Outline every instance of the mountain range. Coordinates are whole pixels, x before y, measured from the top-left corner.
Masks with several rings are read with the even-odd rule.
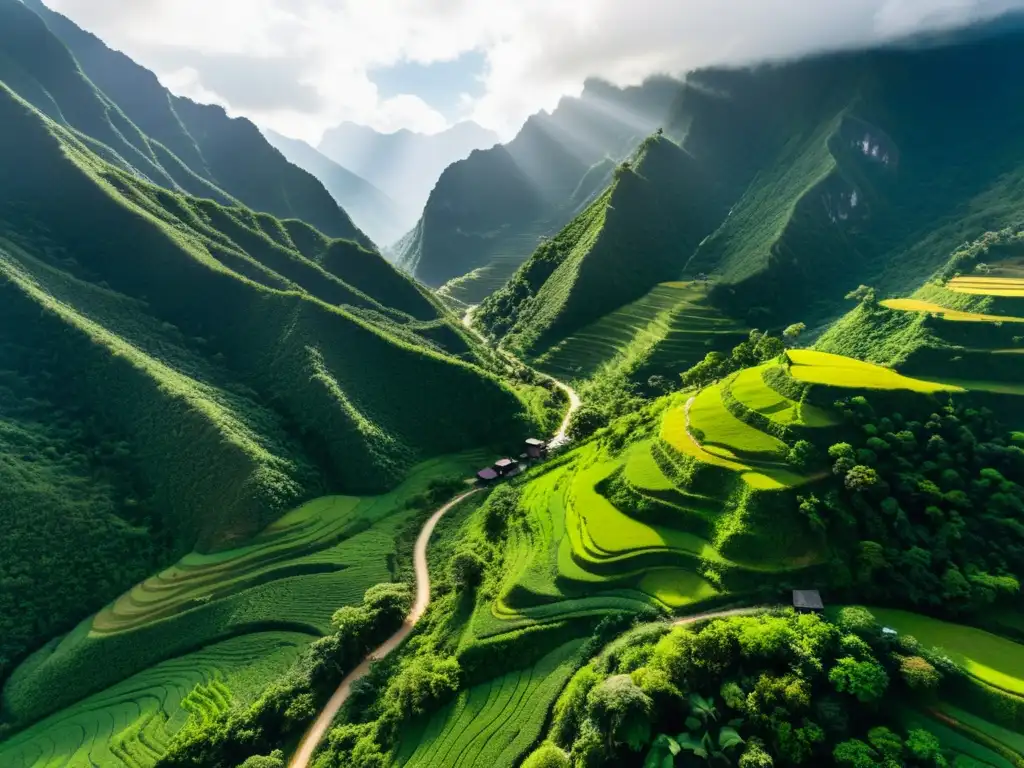
[[[325,492],[382,492],[397,483],[413,464],[431,456],[527,432],[532,419],[516,388],[504,380],[492,353],[485,349],[430,292],[388,264],[319,183],[268,145],[251,123],[167,94],[150,74],[58,16],[13,0],[0,0],[0,444],[0,516],[5,532],[0,550],[0,673],[48,637],[66,630],[147,574],[194,549],[209,553],[249,538],[296,503]],[[49,568],[55,542],[88,540],[130,554],[102,559],[85,545],[61,554],[61,568]]]
[[[376,186],[396,202],[400,215],[397,220],[397,228],[404,234],[411,229],[421,214],[427,198],[441,174],[449,165],[467,157],[475,150],[494,146],[499,140],[496,134],[471,121],[462,121],[437,134],[421,134],[404,129],[391,133],[381,133],[367,126],[346,122],[326,131],[317,147],[322,154]],[[391,245],[395,240],[383,241],[381,245]]]
[[[636,87],[620,89],[599,80],[588,80],[580,98],[565,97],[553,112],[533,115],[509,143],[478,152],[446,169],[432,191],[416,228],[395,248],[398,263],[428,285],[440,287],[451,281],[444,293],[462,302],[475,303],[502,285],[537,246],[539,238],[554,234],[608,185],[616,163],[631,152],[639,141],[665,122],[682,85],[676,80],[658,77]]]
[[[374,242],[384,246],[396,242],[408,229],[408,218],[396,202],[385,193],[366,180],[338,164],[304,141],[287,137],[268,129],[263,129],[263,134],[269,143],[280,151],[288,161],[308,172],[320,180],[338,204],[351,215],[354,221]]]

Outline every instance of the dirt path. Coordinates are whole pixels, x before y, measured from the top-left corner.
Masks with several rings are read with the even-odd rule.
[[[678,618],[671,622],[673,626],[680,626],[695,623],[699,621],[755,614],[765,610],[766,606],[753,606],[700,613]]]
[[[440,508],[426,522],[417,539],[414,550],[414,568],[416,583],[416,599],[411,611],[400,629],[367,657],[345,677],[314,723],[303,737],[295,754],[289,764],[289,768],[307,768],[315,751],[325,736],[338,712],[350,695],[352,685],[367,674],[372,663],[381,659],[400,645],[408,636],[425,611],[430,599],[430,578],[426,555],[428,544],[437,522],[456,505],[480,489],[464,492]],[[573,413],[582,404],[578,394],[567,384],[545,375],[554,385],[568,394],[570,406],[558,430],[549,442],[549,447],[557,447],[568,442],[567,429]],[[472,326],[472,306],[462,318],[463,325],[486,344],[488,340]],[[498,348],[499,354],[514,360],[511,355]]]
[[[343,680],[313,724],[303,737],[294,756],[289,764],[289,768],[307,768],[314,753],[326,734],[338,712],[351,693],[352,685],[367,674],[372,663],[386,656],[403,642],[423,615],[430,600],[430,580],[426,554],[429,541],[438,521],[455,506],[481,489],[474,489],[456,497],[434,512],[424,525],[415,543],[413,563],[416,581],[416,594],[415,601],[401,628],[370,654],[351,672]]]
[[[697,448],[699,451],[703,452],[703,447],[693,434],[691,430],[690,411],[693,404],[695,402],[696,396],[691,396],[684,405],[685,425],[685,430],[687,435]]]
[[[558,430],[549,441],[549,448],[556,448],[568,442],[567,431],[572,415],[581,405],[581,399],[576,391],[569,385],[547,374],[537,371],[538,375],[550,381],[568,395],[570,405]],[[490,343],[486,337],[473,326],[473,313],[477,305],[468,307],[462,318],[462,325],[486,345]],[[504,350],[499,345],[494,348],[500,355],[525,366],[520,360]]]

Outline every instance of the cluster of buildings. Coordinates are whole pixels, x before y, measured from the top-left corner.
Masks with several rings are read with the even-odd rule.
[[[477,482],[482,485],[488,485],[502,479],[516,475],[532,462],[546,458],[548,451],[548,446],[545,441],[535,438],[528,438],[524,444],[524,449],[517,459],[506,457],[500,458],[492,465],[477,472]]]

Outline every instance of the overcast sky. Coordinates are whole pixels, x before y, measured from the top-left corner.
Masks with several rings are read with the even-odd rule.
[[[387,131],[403,128],[433,133],[460,119],[471,118],[509,138],[531,112],[554,106],[563,94],[578,95],[586,76],[601,76],[619,84],[631,84],[654,72],[680,73],[710,63],[740,63],[887,40],[921,30],[953,26],[1024,6],[1024,0],[44,0],[55,8],[152,70],[175,92],[206,102],[217,102],[266,126],[316,143],[324,129],[347,119]]]

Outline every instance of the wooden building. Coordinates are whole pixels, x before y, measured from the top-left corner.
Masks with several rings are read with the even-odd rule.
[[[493,482],[497,480],[499,476],[497,472],[490,466],[479,471],[476,476],[478,482],[485,485]]]
[[[495,462],[492,468],[496,472],[499,477],[504,477],[518,469],[518,462],[510,458],[502,458]]]
[[[525,452],[527,457],[531,459],[540,459],[546,457],[547,453],[547,442],[536,438],[530,438],[525,441]]]
[[[818,590],[794,590],[792,594],[794,607],[798,612],[805,613],[814,612],[821,613],[824,609],[822,600]]]

